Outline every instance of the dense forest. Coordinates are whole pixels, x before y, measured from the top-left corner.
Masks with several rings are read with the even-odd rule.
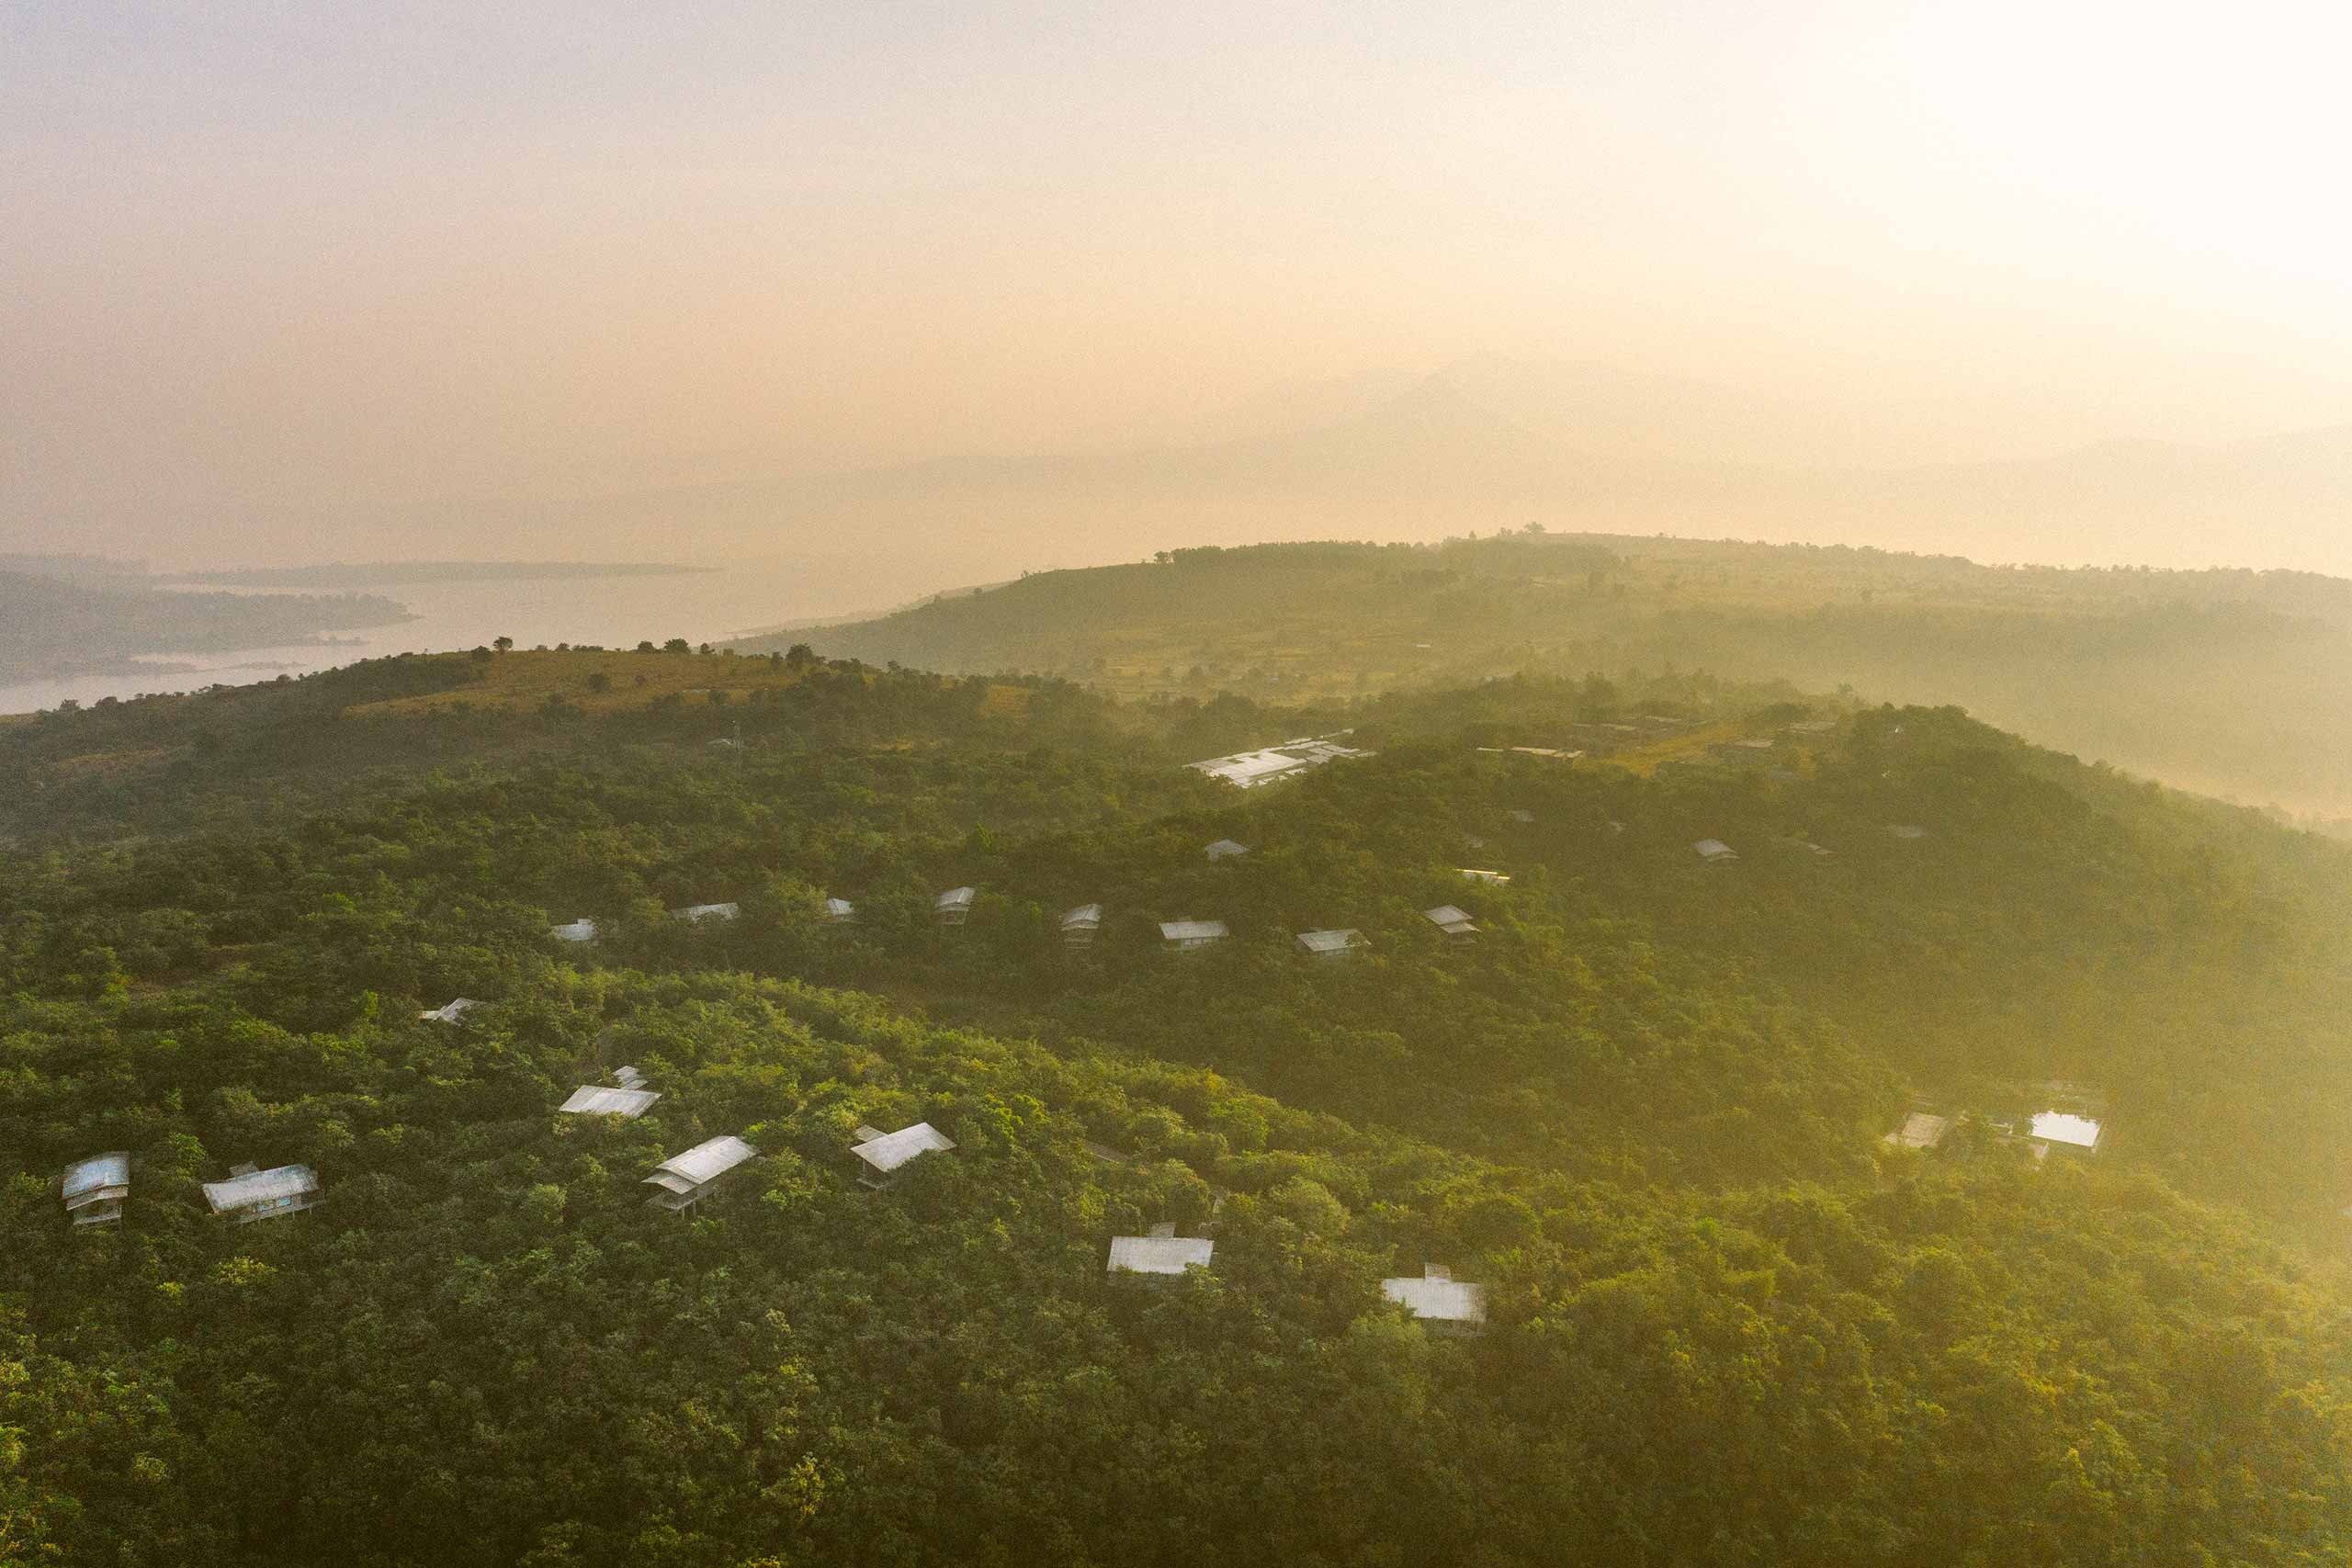
[[[2352,820],[2352,582],[2311,573],[2005,567],[1865,548],[1521,531],[1427,546],[1327,543],[1175,550],[1148,564],[1035,574],[994,590],[944,597],[875,620],[800,632],[826,653],[974,673],[1016,671],[1063,675],[1122,695],[1228,691],[1278,702],[1402,688],[1440,689],[1523,671],[1572,676],[1699,670],[1778,675],[1816,691],[1852,687],[1872,701],[1958,705],[2040,740],[2190,787],[2333,820]]]
[[[671,648],[402,658],[271,685],[56,713],[0,728],[0,1562],[583,1564],[1394,1562],[2320,1564],[2352,1551],[2352,1285],[2340,1264],[2352,1179],[2352,852],[2334,841],[2032,747],[1951,708],[1894,708],[1692,674],[1526,676],[1281,702],[1233,693],[1124,701],[1048,676],[976,678]],[[313,1168],[320,1207],[242,1227],[208,1213],[201,1189],[244,1163]],[[1340,728],[1364,755],[1244,793],[1183,763]],[[1485,1332],[1442,1336],[1385,1298],[1380,1281],[1434,1263],[1487,1289]],[[722,1134],[759,1151],[686,1215],[645,1202],[656,1164]],[[1109,1241],[1164,1222],[1215,1242],[1212,1264],[1156,1286],[1105,1272]],[[856,1130],[927,1121],[955,1140],[877,1191],[860,1184]],[[119,1224],[69,1225],[58,1173],[115,1148],[132,1163]],[[2098,1153],[2039,1156],[2019,1119],[2063,1100],[2102,1120]],[[555,1111],[626,1063],[662,1098],[635,1120]],[[1914,1107],[1956,1119],[1935,1149],[1883,1141]],[[1225,941],[1167,952],[1159,921],[1221,920]],[[1317,928],[1362,933],[1337,961],[1295,948]],[[1064,940],[1065,909],[1104,906],[1091,942]],[[1451,903],[1479,931],[1451,941],[1425,912]],[[933,898],[974,886],[968,919],[943,926]]]

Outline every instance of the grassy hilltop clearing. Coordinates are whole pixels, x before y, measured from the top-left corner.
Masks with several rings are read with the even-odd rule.
[[[2265,1563],[2339,1562],[2352,1546],[2352,850],[2039,749],[1947,708],[1871,706],[1711,676],[1523,677],[1273,705],[1239,694],[1125,703],[1051,677],[962,678],[808,658],[582,651],[386,660],[300,681],[39,716],[0,742],[0,1561],[175,1565],[1136,1563]],[[1183,762],[1342,726],[1363,755],[1242,793]],[[200,1188],[243,1162],[315,1171],[320,1206],[244,1227],[209,1215]],[[722,1134],[759,1151],[689,1215],[647,1205],[654,1165]],[[1214,1244],[1208,1267],[1157,1285],[1105,1274],[1109,1241],[1163,1222]],[[1433,1263],[1485,1288],[1483,1333],[1441,1335],[1383,1293]],[[108,1149],[132,1162],[119,1224],[71,1229],[57,1174]],[[877,1191],[858,1184],[857,1130],[925,1122],[955,1140]],[[626,1063],[661,1099],[634,1121],[555,1110]],[[2100,1121],[2097,1153],[2035,1152],[2023,1118],[2060,1108]],[[1935,1148],[1884,1141],[1913,1109],[1955,1118]],[[1167,952],[1160,921],[1223,921],[1221,942]],[[1333,961],[1297,949],[1303,931],[1353,930],[1363,945]],[[1453,942],[1424,913],[1451,903],[1479,929]],[[936,920],[937,893],[978,890],[962,925]],[[1092,902],[1101,931],[1073,947],[1062,914]]]
[[[2352,818],[2352,582],[2306,573],[2007,568],[1866,549],[1611,536],[1517,534],[1431,546],[1329,544],[1177,550],[1146,565],[1038,573],[989,592],[945,597],[872,621],[783,635],[773,646],[803,637],[829,654],[972,673],[1014,671],[1057,674],[1122,695],[1229,691],[1264,701],[1451,685],[1522,671],[1569,675],[1692,670],[1782,677],[1812,691],[1850,686],[1872,700],[1959,705],[2045,743],[2198,789],[2329,818]]]

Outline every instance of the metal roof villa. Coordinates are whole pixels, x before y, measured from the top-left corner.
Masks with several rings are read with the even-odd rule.
[[[308,1166],[293,1165],[258,1171],[250,1165],[237,1168],[228,1180],[203,1184],[202,1190],[214,1213],[242,1224],[287,1215],[306,1209],[320,1201],[321,1188],[315,1173]]]
[[[67,1168],[60,1181],[64,1209],[76,1227],[119,1222],[122,1200],[129,1194],[130,1161],[127,1151],[115,1151],[83,1159]]]
[[[1474,1331],[1486,1323],[1485,1286],[1454,1280],[1448,1267],[1428,1264],[1423,1276],[1384,1279],[1380,1285],[1385,1298],[1407,1307],[1416,1318],[1436,1325],[1453,1325],[1457,1331]]]
[[[926,1153],[953,1151],[957,1145],[925,1121],[889,1134],[877,1134],[854,1145],[851,1152],[871,1168],[858,1179],[865,1185],[880,1187],[900,1168]]]
[[[720,1178],[758,1155],[758,1150],[733,1134],[711,1138],[657,1166],[654,1174],[645,1179],[646,1183],[662,1189],[649,1200],[651,1204],[673,1212],[685,1211],[707,1194]]]

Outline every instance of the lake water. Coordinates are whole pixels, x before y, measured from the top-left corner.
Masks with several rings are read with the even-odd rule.
[[[869,560],[771,560],[733,562],[712,570],[671,575],[586,576],[525,581],[486,579],[381,586],[354,581],[349,591],[375,593],[405,604],[415,618],[402,623],[338,634],[345,643],[265,647],[228,653],[156,656],[142,671],[0,685],[0,713],[22,713],[77,702],[273,680],[280,674],[299,675],[398,652],[469,649],[507,635],[524,648],[566,642],[621,646],[681,637],[697,644],[755,633],[786,622],[876,611],[958,582],[931,580],[922,562]]]

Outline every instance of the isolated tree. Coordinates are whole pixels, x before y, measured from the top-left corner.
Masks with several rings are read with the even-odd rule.
[[[685,638],[673,637],[663,643],[662,651],[679,654],[689,653],[692,649]]]
[[[496,651],[502,653],[511,650],[514,645],[514,640],[511,637],[502,636],[493,639],[492,646]]]
[[[610,674],[600,671],[592,673],[587,680],[588,688],[593,692],[604,693],[611,691],[612,683]]]

